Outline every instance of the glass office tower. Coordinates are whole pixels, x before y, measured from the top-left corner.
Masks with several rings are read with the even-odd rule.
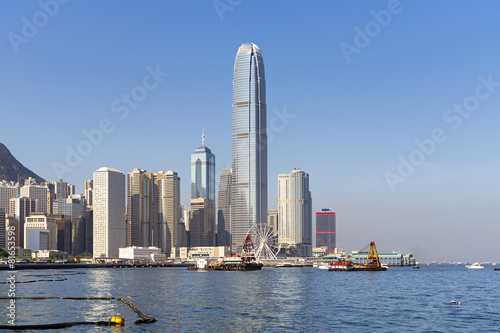
[[[259,48],[254,43],[248,43],[240,46],[236,58],[234,68],[232,117],[232,184],[231,207],[231,224],[232,250],[237,253],[241,252],[246,233],[254,225],[260,223],[267,223],[267,145],[266,122],[266,91],[263,59]]]

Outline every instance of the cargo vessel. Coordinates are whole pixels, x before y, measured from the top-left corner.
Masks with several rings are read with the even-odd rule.
[[[330,264],[329,271],[383,271],[387,270],[387,266],[382,266],[375,246],[375,242],[371,242],[369,246],[369,250],[367,259],[366,264],[354,264],[350,261],[343,260],[339,260],[338,262]]]

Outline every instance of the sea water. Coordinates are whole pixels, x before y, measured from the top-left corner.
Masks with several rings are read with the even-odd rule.
[[[114,314],[125,318],[125,326],[121,328],[78,326],[61,330],[65,332],[287,332],[492,332],[500,330],[500,273],[487,264],[483,270],[469,270],[463,265],[435,265],[413,269],[409,267],[393,267],[383,272],[331,272],[310,267],[300,268],[277,268],[265,267],[260,271],[245,272],[231,271],[188,271],[184,268],[132,268],[17,271],[16,281],[33,283],[16,283],[16,296],[92,297],[97,296],[122,297],[131,302],[144,314],[158,319],[157,323],[137,325],[133,322],[140,318],[128,306],[116,300],[65,300],[57,299],[16,301],[16,325],[31,324],[109,320]],[[7,324],[9,300],[1,299],[0,324]],[[5,283],[0,285],[0,296],[7,296],[9,286]],[[10,273],[3,270],[0,274],[1,281],[6,281]]]

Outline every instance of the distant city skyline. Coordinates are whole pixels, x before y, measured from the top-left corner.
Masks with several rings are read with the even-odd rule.
[[[2,141],[19,161],[48,181],[62,180],[77,187],[76,192],[83,193],[83,184],[103,165],[129,172],[137,168],[154,172],[173,169],[181,179],[179,200],[186,209],[190,204],[190,155],[199,144],[200,128],[205,128],[211,150],[217,154],[216,182],[222,169],[231,169],[232,89],[235,51],[242,43],[253,42],[260,48],[266,64],[268,159],[268,210],[278,209],[277,175],[298,167],[311,175],[310,188],[314,198],[313,212],[329,206],[339,215],[337,246],[349,250],[359,250],[373,240],[380,251],[412,252],[418,260],[492,261],[498,259],[500,172],[499,148],[500,102],[499,37],[496,32],[500,3],[493,1],[474,3],[459,0],[453,3],[362,1],[261,3],[244,1],[221,14],[209,2],[196,5],[170,1],[144,4],[139,2],[103,3],[98,7],[86,2],[69,2],[32,35],[25,37],[26,23],[45,10],[36,2],[3,1],[0,13],[0,32],[4,35],[1,90],[3,104]],[[13,46],[13,33],[25,39]]]

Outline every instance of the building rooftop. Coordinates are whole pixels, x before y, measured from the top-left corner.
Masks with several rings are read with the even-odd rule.
[[[119,170],[114,168],[106,167],[102,167],[95,171],[98,172],[110,172],[123,173]]]

